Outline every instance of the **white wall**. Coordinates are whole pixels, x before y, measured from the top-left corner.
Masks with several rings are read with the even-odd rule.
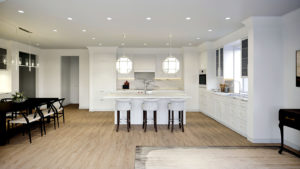
[[[116,65],[117,49],[116,47],[89,47],[89,82],[90,80],[89,87],[90,91],[89,100],[89,111],[114,111],[114,101],[102,98],[107,94],[111,92],[116,91],[116,79],[117,75],[115,65]]]
[[[38,48],[24,44],[18,42],[2,39],[0,39],[0,47],[6,49],[7,49],[7,56],[8,66],[7,70],[0,70],[0,74],[1,78],[6,80],[5,81],[6,85],[4,85],[8,87],[8,91],[10,91],[13,93],[19,91],[19,70],[17,65],[16,67],[16,60],[19,60],[19,52],[21,51],[23,52],[36,54],[39,59],[41,51],[39,48]],[[40,78],[39,80],[40,69],[38,68],[36,72],[36,96],[40,96],[39,89],[40,87],[39,82]],[[10,94],[0,94],[0,98],[9,97],[12,95]],[[14,60],[14,64],[10,64],[13,63],[10,61]]]
[[[248,93],[249,97],[248,106],[248,139],[253,142],[260,143],[265,143],[279,142],[278,113],[283,104],[283,72],[282,63],[283,59],[282,50],[281,21],[281,17],[253,17],[243,22],[246,24],[249,31],[248,36],[248,47],[249,53],[248,57],[249,61],[248,66],[249,90]]]
[[[70,70],[71,70],[70,66],[70,62],[71,58],[69,57],[62,57],[61,60],[61,97],[65,98],[64,105],[66,105],[70,104],[70,91],[71,93],[70,86]]]
[[[213,42],[213,45],[215,49],[220,48],[227,44],[231,43],[238,40],[246,38],[248,35],[248,29],[245,27],[244,27],[240,28],[240,29],[229,34]]]
[[[70,103],[73,104],[78,104],[79,102],[79,57],[71,57],[70,64]]]
[[[89,59],[88,50],[84,50],[82,54],[79,55],[79,108],[82,109],[88,109],[89,107]]]
[[[197,48],[193,48],[185,47],[183,48],[184,52],[184,57],[183,55],[184,63],[183,69],[184,71],[184,91],[185,91],[187,95],[191,96],[191,98],[186,101],[186,110],[189,111],[199,111],[199,53]]]
[[[181,48],[172,48],[171,52],[172,56],[176,57],[180,63],[180,69],[177,73],[173,74],[167,74],[163,72],[162,67],[162,63],[169,55],[170,49],[166,48],[122,48],[118,50],[118,58],[124,55],[130,59],[133,63],[133,71],[128,74],[123,74],[117,73],[117,78],[119,79],[117,82],[117,89],[121,89],[124,82],[127,80],[130,82],[130,89],[136,89],[142,87],[143,89],[143,83],[139,80],[134,80],[134,72],[137,71],[146,72],[150,70],[155,73],[155,80],[154,85],[149,87],[150,88],[158,89],[163,90],[183,90],[183,52]]]
[[[5,93],[10,93],[12,90],[12,70],[10,69],[14,68],[11,64],[8,64],[6,70],[0,70],[0,99],[3,98],[7,97],[8,94]],[[0,39],[0,48],[6,49],[7,50],[7,54],[6,59],[8,63],[12,62],[11,61],[11,53],[9,49],[10,49],[10,42],[2,39]]]
[[[300,50],[300,8],[287,14],[282,17],[283,27],[283,54],[284,58],[283,62],[284,70],[283,86],[284,94],[284,106],[282,107],[289,108],[296,108],[300,109],[300,87],[296,87],[296,79],[295,81],[296,73],[295,55],[296,50]],[[286,144],[300,151],[300,135],[299,131],[286,127],[285,128],[285,140]]]
[[[88,50],[82,49],[47,49],[42,51],[40,61],[40,85],[43,87],[40,89],[41,97],[61,97],[61,56],[79,56],[79,108],[89,108],[89,82],[88,78],[89,73],[88,66]]]

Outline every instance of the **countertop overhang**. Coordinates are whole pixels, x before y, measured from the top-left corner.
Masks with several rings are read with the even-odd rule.
[[[156,91],[150,94],[141,93],[135,92],[114,92],[110,93],[103,97],[105,99],[121,99],[125,98],[138,99],[158,98],[159,99],[174,99],[178,98],[183,99],[187,99],[191,98],[191,97],[187,95],[183,92],[162,92]]]

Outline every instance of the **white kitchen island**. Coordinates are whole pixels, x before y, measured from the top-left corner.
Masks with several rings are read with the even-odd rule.
[[[139,91],[135,90],[131,91],[122,91],[124,90],[120,91],[113,92],[105,96],[104,99],[130,99],[131,101],[131,124],[142,124],[143,118],[143,113],[142,106],[144,99],[159,99],[158,103],[157,120],[157,124],[168,124],[168,103],[169,105],[171,99],[189,99],[190,97],[186,95],[183,91],[158,91],[160,90],[155,91],[155,90],[148,94],[144,94],[144,91]],[[126,119],[126,112],[121,112],[120,124],[126,124],[126,120],[122,120],[122,119]],[[178,117],[178,112],[174,112],[175,121],[173,123],[178,124],[177,118],[175,117]],[[150,112],[146,115],[148,115],[148,119],[153,119],[153,114],[154,113]],[[184,109],[184,125],[186,122],[186,112]],[[153,121],[149,120],[147,124],[153,124]],[[116,123],[116,109],[115,111],[115,125]]]

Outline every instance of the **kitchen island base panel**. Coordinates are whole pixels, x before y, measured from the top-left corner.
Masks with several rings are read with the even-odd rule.
[[[143,99],[132,99],[131,102],[131,112],[130,110],[131,124],[134,125],[142,125],[143,123],[143,111],[142,109]],[[167,125],[168,123],[168,104],[170,103],[170,99],[159,99],[158,103],[157,118],[157,124],[160,125]],[[120,112],[120,124],[127,124],[126,121],[127,117],[125,116],[127,115],[126,112],[122,112],[124,111]],[[153,119],[153,112],[151,111],[150,110],[147,114],[147,118],[148,120],[147,124],[150,125],[154,124]],[[186,124],[186,111],[184,111],[183,114],[184,124]],[[115,117],[114,121],[116,125],[117,123],[117,111],[115,111]],[[174,124],[177,125],[179,124],[178,120],[179,119],[175,118]],[[174,117],[178,117],[178,111],[174,111]]]

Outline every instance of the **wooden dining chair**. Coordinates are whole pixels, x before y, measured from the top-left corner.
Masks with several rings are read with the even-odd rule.
[[[65,123],[65,119],[64,108],[63,103],[65,99],[66,98],[62,98],[60,99],[59,99],[55,102],[53,104],[53,108],[56,114],[58,128],[59,126],[59,118],[62,117],[63,117],[63,123]]]
[[[7,121],[7,125],[10,125],[10,121],[16,118],[17,118],[18,114],[18,112],[10,112],[6,113],[6,119],[9,119]],[[0,102],[12,102],[12,98],[4,98],[0,100]]]
[[[54,109],[53,103],[55,102],[51,102],[49,107],[48,105],[47,107],[47,103],[44,103],[38,106],[37,109],[37,110],[41,116],[43,125],[44,132],[45,136],[46,134],[45,119],[49,119],[49,120],[53,119],[54,123],[54,129],[56,129],[56,117],[57,115]]]
[[[10,121],[11,124],[21,124],[25,127],[26,125],[27,127],[29,138],[30,143],[32,143],[31,134],[31,127],[32,123],[37,122],[39,122],[40,127],[41,131],[41,136],[43,136],[43,127],[41,115],[37,110],[37,107],[35,112],[31,114],[28,114],[28,112],[20,112],[20,113],[22,116]],[[8,131],[10,131],[10,125],[8,125]]]

